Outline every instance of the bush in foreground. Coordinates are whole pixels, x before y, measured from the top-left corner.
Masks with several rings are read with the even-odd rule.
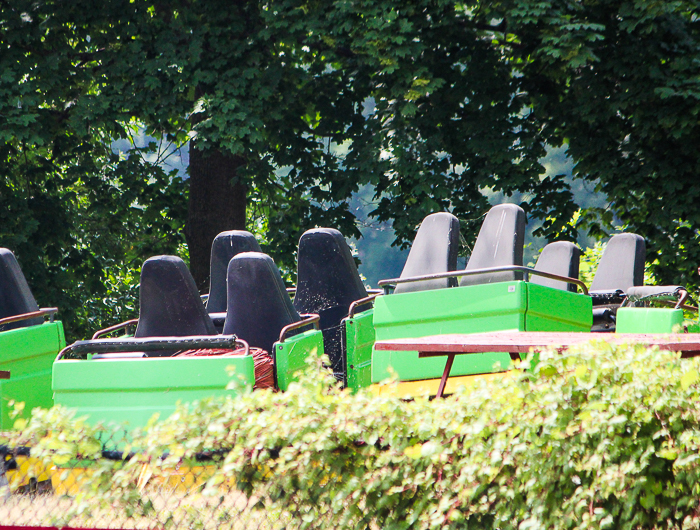
[[[617,348],[596,344],[562,354],[544,352],[534,373],[518,371],[497,382],[483,382],[443,400],[383,398],[364,392],[353,395],[335,388],[328,377],[314,369],[285,393],[259,391],[234,399],[213,399],[182,407],[173,416],[132,435],[132,443],[119,449],[135,453],[121,463],[99,461],[83,488],[82,510],[99,502],[131,515],[155,510],[143,494],[145,486],[182,465],[198,466],[194,456],[204,452],[220,457],[197,490],[204,497],[219,498],[228,486],[256,500],[255,509],[289,515],[287,526],[335,528],[573,528],[698,528],[699,522],[700,399],[698,361],[639,347]],[[92,429],[79,422],[66,420],[65,411],[39,413],[11,443],[30,443],[50,458],[60,457],[60,462],[95,456],[95,440],[106,437],[102,428]],[[50,425],[57,417],[63,418],[59,429]]]

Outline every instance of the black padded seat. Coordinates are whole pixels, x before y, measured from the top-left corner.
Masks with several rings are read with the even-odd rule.
[[[575,244],[565,241],[559,241],[548,244],[544,247],[540,255],[534,268],[539,271],[550,273],[575,279],[578,279],[579,273],[579,266],[581,251]],[[576,292],[577,288],[576,285],[560,281],[550,279],[535,275],[530,275],[530,282],[541,285],[557,289]]]
[[[525,213],[522,208],[514,204],[502,204],[493,207],[486,215],[467,265],[466,270],[471,270],[504,266],[522,266],[523,260],[523,250],[526,219]],[[522,272],[502,272],[496,273],[465,276],[460,279],[460,286],[522,280]]]
[[[445,212],[428,215],[423,221],[412,244],[410,252],[400,277],[402,278],[456,271],[459,243],[459,220],[452,214]],[[394,294],[443,288],[455,286],[457,282],[455,278],[446,278],[410,283],[397,284]]]
[[[5,248],[0,248],[0,319],[38,311],[39,309],[13,252]],[[19,328],[42,324],[44,320],[42,317],[6,324],[0,327],[0,331],[6,331]]]
[[[227,295],[226,278],[229,261],[236,255],[243,252],[261,252],[261,248],[254,236],[250,232],[239,230],[221,232],[217,235],[212,244],[211,252],[210,279],[210,289],[206,307],[208,313],[225,313],[227,306]]]
[[[300,321],[301,317],[295,309],[283,283],[279,270],[272,259],[268,255],[257,252],[244,252],[233,257],[229,262],[227,274],[228,296],[228,308],[223,330],[224,334],[234,334],[239,338],[246,341],[250,346],[264,349],[274,355],[273,345],[279,338],[280,332],[284,326]]]
[[[217,335],[216,330],[201,301],[195,282],[183,260],[175,256],[156,256],[146,260],[143,265],[140,278],[140,310],[138,323],[134,336],[138,338],[153,337],[178,337],[202,335]],[[158,352],[157,356],[170,356],[174,351]],[[157,355],[149,352],[149,356]]]
[[[641,236],[631,233],[622,233],[614,236],[608,241],[595,274],[590,291],[613,291],[618,290],[625,291],[630,287],[643,285],[645,261],[645,241]]]
[[[293,306],[301,313],[315,313],[320,315],[320,325],[324,339],[324,350],[330,360],[335,377],[344,381],[346,372],[344,356],[342,354],[342,319],[348,316],[349,307],[353,302],[368,296],[358,272],[348,244],[342,234],[337,230],[329,228],[320,228],[307,231],[300,237],[298,255],[298,281]]]
[[[631,233],[622,233],[611,237],[604,250],[589,291],[592,298],[593,307],[593,322],[592,331],[604,331],[611,332],[615,331],[615,320],[617,309],[624,300],[626,291],[635,286],[642,286],[644,278],[645,256],[646,251],[644,239],[639,235]],[[608,311],[612,316],[612,321],[606,317]]]

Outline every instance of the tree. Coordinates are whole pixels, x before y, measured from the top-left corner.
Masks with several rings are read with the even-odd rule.
[[[697,74],[700,61],[700,25],[697,2],[607,1],[575,2],[491,2],[484,4],[483,17],[503,20],[503,30],[495,34],[504,50],[518,66],[534,114],[546,119],[545,138],[552,144],[566,143],[576,164],[576,176],[593,182],[610,200],[609,210],[589,212],[582,219],[582,225],[601,235],[615,214],[629,230],[642,234],[647,242],[647,259],[658,281],[699,285],[695,272],[700,261],[700,209],[697,204],[700,199],[700,158],[697,146],[700,139],[700,78]]]
[[[185,218],[174,190],[187,193],[185,186],[138,156],[113,161],[108,147],[113,139],[127,137],[135,122],[152,136],[177,145],[190,141],[189,206],[185,226],[191,269],[201,289],[207,286],[209,246],[216,232],[257,222],[266,248],[281,263],[292,268],[297,238],[303,230],[319,225],[339,227],[347,236],[359,235],[346,201],[361,184],[374,184],[378,205],[373,216],[394,222],[399,244],[407,244],[424,215],[447,208],[462,219],[467,242],[473,239],[488,205],[482,191],[521,192],[530,216],[544,221],[540,233],[550,239],[576,237],[572,220],[577,207],[562,176],[540,178],[545,145],[568,144],[578,177],[594,181],[611,199],[609,210],[585,213],[579,225],[602,236],[614,215],[647,238],[657,278],[687,280],[700,255],[696,234],[697,106],[697,22],[692,2],[656,3],[645,0],[535,2],[531,0],[477,2],[369,0],[342,2],[275,0],[266,3],[214,0],[112,0],[95,9],[92,1],[1,1],[0,114],[3,118],[4,172],[13,184],[4,192],[15,211],[30,199],[54,201],[67,189],[81,205],[83,174],[96,177],[87,186],[109,190],[116,171],[122,178],[115,190],[137,190],[115,211],[136,223],[138,208],[153,207],[146,226],[165,233],[163,251],[176,251]],[[35,188],[19,186],[29,171],[41,172],[45,185]],[[72,217],[72,232],[96,241],[94,229]],[[134,255],[125,236],[114,240],[122,257]],[[96,257],[103,251],[95,245],[89,253]]]
[[[101,119],[93,74],[86,65],[89,34],[98,34],[98,30],[70,27],[70,4],[56,14],[49,5],[15,2],[2,4],[0,23],[2,50],[0,57],[0,114],[3,126],[0,130],[0,244],[16,252],[40,306],[59,306],[70,339],[86,336],[97,327],[134,314],[138,271],[144,255],[177,251],[184,217],[183,183],[137,153],[122,158],[110,149],[111,138],[129,135],[128,115],[120,114]]]

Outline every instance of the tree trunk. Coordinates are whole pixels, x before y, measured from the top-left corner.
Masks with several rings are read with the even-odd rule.
[[[247,187],[244,183],[236,181],[237,171],[243,162],[242,158],[225,153],[217,149],[198,150],[191,142],[189,154],[189,165],[190,183],[188,211],[185,234],[189,250],[190,262],[190,269],[200,292],[208,292],[209,286],[211,245],[216,235],[223,231],[232,230],[244,230],[246,222]]]

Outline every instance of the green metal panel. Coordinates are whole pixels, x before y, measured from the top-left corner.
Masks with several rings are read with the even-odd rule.
[[[345,338],[343,342],[346,354],[347,378],[347,386],[355,391],[371,384],[372,351],[375,340],[375,331],[373,322],[374,310],[370,309],[345,320]]]
[[[525,331],[589,331],[592,323],[591,299],[587,296],[520,281],[514,281],[381,296],[375,300],[374,324],[377,340],[418,337],[452,333],[470,333],[512,330]],[[401,382],[441,377],[446,362],[444,358],[418,358],[417,352],[394,352],[374,351],[372,355],[372,382],[378,382],[390,376],[393,369]],[[453,376],[479,374],[505,370],[510,364],[510,356],[504,352],[456,356],[451,372]]]
[[[374,307],[374,322],[377,340],[418,337],[454,333],[468,333],[504,330],[524,330],[527,299],[526,283],[514,281],[389,295],[376,297]],[[419,359],[417,352],[387,352],[374,350],[372,357],[372,383],[391,377],[392,369],[402,381],[437,378],[442,375],[446,360],[440,357]],[[455,376],[492,372],[497,365],[496,371],[505,370],[511,363],[509,354],[504,352],[456,356],[451,372]]]
[[[588,296],[543,286],[537,284],[527,283],[528,299],[525,328],[526,331],[571,331],[590,332],[592,324],[592,299]]]
[[[53,368],[53,388],[56,403],[77,409],[79,415],[89,415],[89,422],[128,423],[130,427],[143,427],[154,413],[159,413],[161,418],[169,416],[174,410],[177,402],[189,402],[211,396],[230,395],[234,396],[251,388],[254,381],[254,364],[252,356],[222,357],[210,357],[78,360],[63,360],[55,362]],[[226,387],[231,380],[242,382],[235,388],[227,391]],[[234,368],[233,378],[229,374],[228,367]]]
[[[291,382],[296,380],[295,374],[300,371],[303,371],[306,366],[306,359],[311,352],[317,352],[319,355],[324,353],[322,332],[319,330],[310,330],[288,338],[282,343],[276,342],[274,346],[275,352],[275,367],[278,387],[282,390],[286,390]]]
[[[660,308],[645,308],[625,307],[617,309],[616,326],[616,332],[621,333],[663,333],[682,332],[683,323],[684,321],[682,309]]]
[[[12,409],[8,404],[10,400],[25,403],[25,412],[37,407],[50,408],[53,404],[51,385],[51,366],[57,354],[65,345],[64,331],[60,321],[49,323],[0,332],[0,370],[10,370],[11,376],[10,380],[0,380],[0,430],[10,429],[15,421],[8,416]]]

